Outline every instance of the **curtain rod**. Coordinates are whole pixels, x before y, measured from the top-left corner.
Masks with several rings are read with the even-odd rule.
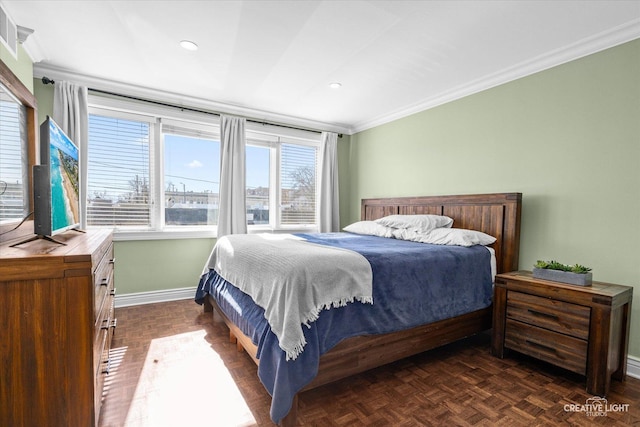
[[[216,116],[220,116],[221,113],[204,110],[157,101],[112,92],[93,88],[88,88],[89,91],[111,96],[115,96],[146,103],[189,111],[192,112],[207,114]],[[255,124],[268,125],[291,129],[318,133],[322,133],[322,131],[311,129],[292,126],[281,124],[262,121],[246,118],[247,121]],[[45,76],[43,76],[41,80],[43,84],[55,84],[55,81]],[[342,138],[342,134],[338,134],[338,137]]]

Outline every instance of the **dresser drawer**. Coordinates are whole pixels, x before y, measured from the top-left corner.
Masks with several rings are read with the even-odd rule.
[[[94,365],[95,369],[94,382],[94,389],[97,391],[94,396],[94,407],[96,411],[98,415],[101,404],[103,387],[106,377],[106,373],[103,372],[108,363],[108,359],[109,343],[108,336],[109,338],[109,332],[107,328],[99,331],[94,348]]]
[[[110,244],[108,249],[98,263],[94,271],[94,318],[97,326],[99,315],[106,305],[108,295],[112,292],[113,288],[114,261],[113,252],[113,244]]]
[[[571,337],[514,320],[506,319],[505,346],[506,347],[545,361],[582,375],[586,373],[588,341]]]
[[[111,344],[116,324],[114,302],[114,293],[108,293],[104,306],[99,316],[99,320],[95,328],[93,357],[94,359],[94,382],[95,390],[102,390],[106,376],[109,372],[110,366],[110,356]],[[102,393],[96,393],[94,402],[96,411],[99,411],[102,397]]]
[[[517,320],[528,324],[537,326],[574,337],[587,340],[589,335],[590,313],[590,308],[583,306],[543,297],[512,291],[508,291],[507,298],[507,318]]]
[[[94,350],[93,354],[94,360],[94,374],[98,374],[101,370],[100,366],[103,358],[104,358],[104,351],[106,343],[110,336],[109,332],[114,321],[113,317],[114,315],[113,304],[108,304],[108,300],[103,309],[100,313],[98,322],[96,322],[94,336]],[[113,300],[110,297],[109,300]]]
[[[110,366],[110,357],[111,343],[116,323],[114,304],[115,295],[114,278],[114,267],[113,244],[111,243],[100,259],[94,271],[93,281],[94,285],[94,313],[95,317],[94,350],[93,354],[94,364],[94,388],[101,392],[94,394],[94,405],[96,417],[98,417],[102,399],[102,392]]]

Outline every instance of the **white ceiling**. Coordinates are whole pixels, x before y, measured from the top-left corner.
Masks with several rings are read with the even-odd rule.
[[[640,0],[523,1],[345,1],[53,1],[0,0],[16,24],[36,30],[23,45],[35,63],[33,75],[74,80],[93,87],[239,114],[254,118],[351,133],[375,126],[547,68],[640,37]],[[185,51],[177,43],[186,38],[199,44],[198,52]],[[341,89],[328,88],[330,82],[341,82]]]

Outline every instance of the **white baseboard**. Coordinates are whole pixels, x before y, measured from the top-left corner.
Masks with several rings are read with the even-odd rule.
[[[632,356],[628,356],[627,359],[627,375],[634,378],[640,379],[640,359],[637,358]]]
[[[116,295],[115,300],[115,308],[154,303],[188,299],[193,299],[195,295],[196,287],[189,287],[187,288],[181,288],[165,290],[144,292],[120,295]],[[632,356],[628,356],[627,361],[627,375],[634,378],[640,379],[640,359],[636,358]]]
[[[155,303],[173,301],[177,300],[192,299],[195,297],[196,287],[189,287],[187,288],[180,288],[165,290],[143,292],[120,295],[116,294],[115,299],[115,306],[116,308]]]

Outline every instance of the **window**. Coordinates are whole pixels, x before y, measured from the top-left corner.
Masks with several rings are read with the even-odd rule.
[[[317,224],[316,200],[318,152],[319,142],[311,139],[296,139],[276,134],[274,129],[274,133],[267,134],[248,131],[246,153],[246,195],[248,225],[268,225],[272,229],[303,227],[311,227]]]
[[[153,181],[150,171],[150,159],[152,135],[152,126],[148,121],[144,121],[112,116],[90,114],[89,121],[88,161],[87,170],[88,181],[87,186],[87,208],[86,217],[88,226],[134,226],[140,228],[148,228],[152,226],[151,216]]]
[[[24,162],[27,143],[27,136],[25,107],[18,103],[0,85],[0,211],[0,223],[8,221],[22,219],[27,212],[26,199],[28,181],[26,164]]]
[[[280,179],[280,189],[281,225],[305,225],[316,224],[316,216],[317,148],[315,147],[286,143],[281,145]]]
[[[246,147],[246,192],[247,222],[249,226],[254,225],[268,225],[270,220],[269,216],[270,204],[270,149],[268,145],[252,145],[248,144]]]
[[[219,214],[220,147],[219,126],[211,115],[125,102],[95,98],[91,99],[88,148],[86,221],[88,227],[113,226],[125,238],[166,238],[165,235],[154,237],[148,231],[170,232],[179,237],[191,237],[193,233],[205,237],[213,237]],[[249,228],[285,229],[300,228],[308,229],[316,226],[316,190],[319,134],[261,124],[247,127],[246,166],[246,217]]]
[[[218,220],[219,183],[220,169],[220,143],[218,138],[196,135],[192,136],[190,132],[171,129],[163,126],[164,154],[164,224],[170,226],[182,226],[186,225],[197,226],[216,225]]]

